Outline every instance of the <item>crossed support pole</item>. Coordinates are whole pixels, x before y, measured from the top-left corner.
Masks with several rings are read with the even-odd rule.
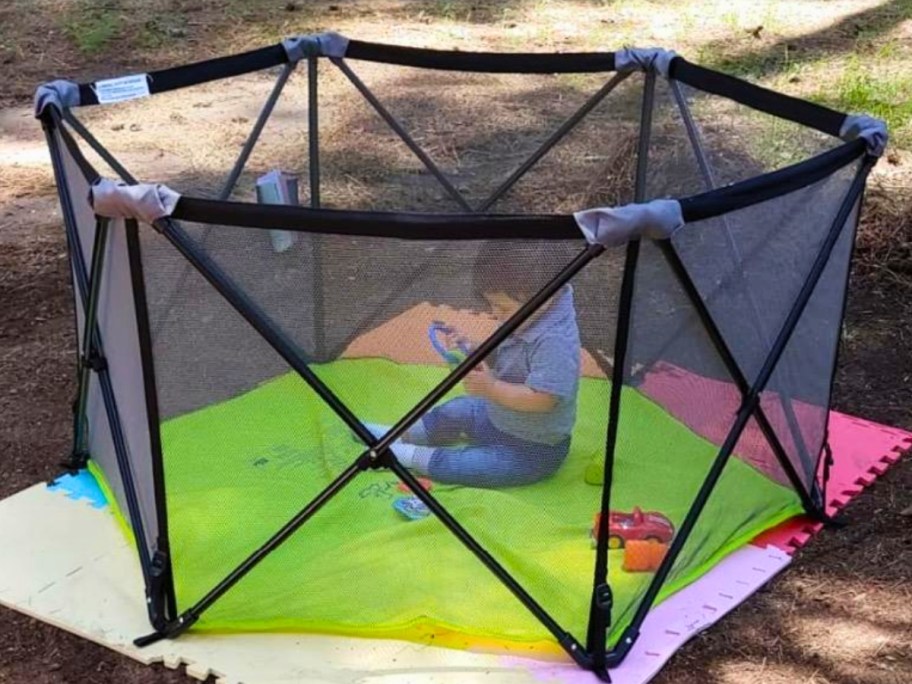
[[[239,581],[263,559],[286,540],[362,471],[383,467],[390,468],[437,517],[545,626],[580,665],[590,667],[586,651],[571,634],[562,629],[540,604],[535,600],[395,458],[392,445],[419,419],[587,264],[605,250],[601,245],[590,245],[580,253],[404,416],[380,440],[373,436],[363,424],[309,367],[292,341],[272,325],[268,319],[218,265],[206,256],[171,219],[162,219],[155,226],[190,263],[226,300],[265,339],[336,414],[367,445],[364,452],[262,546],[251,554],[208,593],[163,629],[135,641],[138,646],[144,646],[164,638],[173,638],[189,628],[207,608]]]

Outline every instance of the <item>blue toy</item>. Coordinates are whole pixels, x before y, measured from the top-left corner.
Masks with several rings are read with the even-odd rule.
[[[430,326],[428,332],[431,345],[435,350],[444,360],[448,364],[452,366],[456,366],[463,362],[471,352],[470,346],[463,340],[458,341],[455,349],[449,349],[445,347],[438,336],[441,334],[451,334],[456,331],[451,327],[440,321],[433,321]]]
[[[425,518],[429,516],[432,511],[417,497],[413,496],[411,497],[402,497],[394,500],[393,505],[394,509],[409,520],[417,520]]]

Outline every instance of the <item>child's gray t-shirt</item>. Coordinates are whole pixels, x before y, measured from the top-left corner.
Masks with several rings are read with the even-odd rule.
[[[575,423],[577,395],[579,382],[581,346],[573,300],[572,288],[568,285],[553,296],[547,309],[505,340],[496,351],[493,370],[495,376],[502,381],[523,384],[532,389],[557,397],[557,404],[550,412],[540,413],[513,411],[490,401],[488,408],[489,417],[494,426],[504,433],[532,442],[556,445],[569,436]]]

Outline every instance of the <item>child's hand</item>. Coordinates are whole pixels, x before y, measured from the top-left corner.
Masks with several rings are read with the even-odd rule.
[[[482,362],[471,371],[463,380],[463,384],[467,394],[482,397],[488,397],[491,393],[494,386],[497,380],[486,364]]]
[[[444,347],[449,350],[459,349],[463,346],[471,350],[476,346],[469,340],[463,332],[453,326],[449,331],[442,336]]]

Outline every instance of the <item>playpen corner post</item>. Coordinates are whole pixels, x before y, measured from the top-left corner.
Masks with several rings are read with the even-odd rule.
[[[163,454],[161,441],[158,397],[141,246],[137,221],[129,218],[125,223],[127,250],[144,388],[144,392],[153,480],[153,498],[156,512],[157,532],[151,566],[149,600],[150,619],[154,626],[159,627],[177,615],[176,600],[171,562]]]
[[[53,109],[49,108],[42,113],[40,120],[51,160],[54,178],[62,214],[73,288],[74,303],[85,303],[87,297],[88,279],[86,268],[78,237],[75,216],[64,169],[61,152],[55,133],[57,122],[52,114]],[[78,435],[85,417],[85,402],[80,402],[81,388],[86,384],[83,379],[83,366],[80,358],[77,354],[77,394],[73,404],[73,435],[71,452],[60,465],[70,472],[77,470],[84,463],[86,455],[80,452]],[[75,313],[74,322],[77,339],[80,333]],[[74,304],[74,313],[77,308]]]
[[[318,56],[312,55],[308,58],[308,165],[309,173],[310,205],[311,209],[319,209],[321,204],[320,152],[319,131]],[[312,275],[313,297],[313,316],[315,353],[316,359],[326,360],[325,310],[323,284],[322,236],[315,234],[311,236],[313,265]]]
[[[105,418],[108,426],[117,467],[121,479],[127,511],[133,530],[145,588],[148,596],[152,583],[152,560],[129,457],[129,453],[112,380],[104,352],[104,345],[96,314],[102,278],[103,261],[100,257],[108,236],[110,219],[96,216],[95,247],[91,276],[87,271],[74,208],[69,188],[61,150],[51,132],[55,127],[87,182],[91,184],[98,178],[97,173],[85,160],[75,143],[61,125],[60,113],[49,109],[51,122],[45,128],[58,189],[71,258],[75,294],[85,313],[88,332],[84,335],[83,346],[86,357],[90,359],[90,368],[96,375]]]
[[[90,359],[90,369],[96,373],[106,420],[109,428],[117,464],[122,480],[129,518],[132,523],[145,589],[150,592],[152,560],[150,555],[130,465],[128,461],[127,448],[113,386],[104,355],[103,342],[97,323],[96,316],[103,269],[103,260],[110,220],[97,216],[91,275],[87,270],[61,150],[53,131],[59,128],[61,135],[66,135],[61,125],[59,112],[50,108],[50,115],[41,119],[47,139],[60,201],[74,281],[74,295],[83,308],[86,326],[83,341],[83,349],[86,359]],[[83,169],[90,184],[93,180],[90,173],[93,169]],[[85,365],[81,359],[79,368],[82,374]],[[81,387],[89,387],[87,379]],[[94,346],[94,354],[89,355]]]
[[[832,405],[833,388],[843,342],[842,330],[845,320],[848,301],[848,291],[850,283],[853,264],[856,252],[856,239],[859,222],[865,199],[866,185],[861,191],[858,197],[854,224],[852,228],[853,236],[842,288],[842,305],[838,320],[839,332],[837,338],[836,348],[830,371],[829,389],[824,429],[823,446],[814,468],[812,495],[816,497],[819,503],[820,510],[825,512],[827,501],[827,485],[829,480],[831,468],[835,462],[829,439],[830,417],[829,409]],[[868,171],[876,162],[876,158],[867,157],[864,163],[868,163]],[[833,522],[832,518],[828,518],[825,523]]]
[[[634,193],[634,202],[645,202],[647,187],[648,155],[651,137],[651,131],[655,97],[656,74],[652,71],[647,71],[645,75],[640,125],[640,135],[638,140],[636,173]]]
[[[629,344],[636,274],[640,245],[639,239],[627,243],[615,335],[614,361],[605,447],[605,464],[600,513],[603,520],[607,520],[609,514],[614,463],[620,415],[622,391],[628,365],[627,356]],[[608,576],[608,524],[599,525],[596,543],[596,554],[586,647],[592,659],[596,674],[605,671],[607,666],[606,633],[611,623],[612,594]],[[645,73],[641,111],[634,194],[634,200],[639,203],[645,200],[656,77],[652,70]]]
[[[315,55],[308,58],[308,128],[310,205],[314,209],[321,207],[320,188],[319,135],[318,59]]]

